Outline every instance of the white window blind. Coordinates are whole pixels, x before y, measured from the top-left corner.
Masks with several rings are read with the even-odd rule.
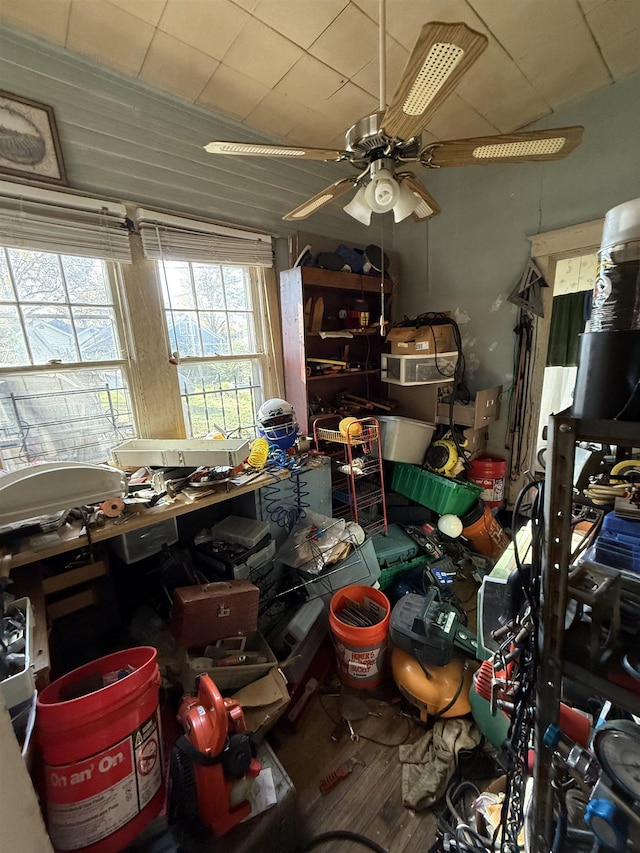
[[[136,212],[137,225],[141,235],[144,254],[147,259],[169,261],[173,260],[206,263],[268,267],[273,267],[273,249],[271,236],[196,220],[192,220],[139,208]]]
[[[126,208],[122,204],[14,183],[0,181],[0,233],[3,246],[14,248],[95,258],[123,263],[131,263],[129,231],[126,225]]]

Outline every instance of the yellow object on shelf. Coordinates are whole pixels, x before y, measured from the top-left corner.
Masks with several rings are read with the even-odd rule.
[[[352,437],[359,436],[362,431],[362,427],[356,417],[345,417],[338,423],[340,433],[346,437]]]
[[[267,461],[269,450],[269,442],[264,438],[255,438],[251,444],[250,452],[247,459],[248,465],[253,468],[258,470],[263,469]]]

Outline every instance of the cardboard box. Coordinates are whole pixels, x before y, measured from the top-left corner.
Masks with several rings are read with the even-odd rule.
[[[183,649],[181,655],[181,664],[180,668],[182,685],[185,692],[195,692],[195,682],[197,677],[204,673],[209,674],[220,691],[227,694],[231,691],[237,690],[262,678],[273,668],[277,666],[278,662],[273,652],[265,639],[260,632],[256,632],[247,637],[241,652],[254,652],[267,660],[263,662],[257,663],[248,662],[231,666],[214,666],[212,658],[204,656],[193,655]],[[234,654],[230,649],[229,655]]]
[[[469,459],[474,459],[485,451],[488,440],[488,432],[486,427],[479,429],[464,429],[464,437],[468,443],[465,448]]]
[[[447,324],[440,325],[425,325],[418,327],[396,327],[391,329],[385,338],[391,345],[391,355],[400,355],[425,354],[429,355],[451,351],[453,347],[453,334],[451,325]]]
[[[262,678],[242,688],[231,696],[242,706],[248,730],[260,735],[266,734],[273,726],[284,711],[290,700],[290,696],[287,687],[287,680],[279,668],[274,667]]]
[[[498,419],[500,412],[500,396],[502,392],[502,384],[491,388],[478,391],[472,401],[467,404],[455,402],[453,409],[453,417],[455,425],[468,426],[473,430],[477,430]],[[449,423],[449,403],[439,401],[437,405],[436,423]],[[440,391],[445,396],[450,390],[450,386],[444,386]]]

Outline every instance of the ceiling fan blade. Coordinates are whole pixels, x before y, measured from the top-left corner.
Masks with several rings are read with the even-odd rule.
[[[358,180],[357,176],[338,180],[281,218],[294,221],[304,219],[317,211],[335,199],[352,189],[354,184]]]
[[[203,147],[207,152],[215,154],[227,154],[239,156],[258,156],[299,158],[299,159],[328,161],[333,160],[340,160],[345,158],[345,153],[334,149],[304,148],[293,146],[282,146],[275,144],[261,144],[221,141],[213,141]]]
[[[462,23],[452,24],[433,22],[424,25],[405,68],[403,75],[383,118],[382,125],[389,136],[408,139],[419,134],[424,128],[435,111],[452,91],[466,71],[487,46],[488,40],[484,35],[473,30]]]
[[[423,154],[423,162],[428,166],[451,166],[482,165],[500,163],[514,163],[563,159],[581,143],[584,128],[580,126],[567,127],[457,140],[451,140],[429,146]]]
[[[418,178],[414,175],[410,173],[403,177],[399,175],[397,176],[402,179],[402,183],[406,186],[416,195],[420,197],[421,201],[417,208],[411,214],[414,221],[423,221],[440,213],[441,209],[435,199],[431,196]]]

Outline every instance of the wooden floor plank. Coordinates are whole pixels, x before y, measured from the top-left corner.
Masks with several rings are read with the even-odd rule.
[[[435,839],[436,815],[431,809],[417,813],[403,806],[401,791],[402,766],[399,761],[398,745],[403,742],[411,743],[423,736],[424,729],[400,713],[399,707],[355,690],[354,695],[365,697],[368,707],[382,715],[352,722],[354,729],[361,737],[355,744],[346,734],[337,744],[330,739],[336,720],[340,719],[338,697],[316,695],[307,708],[296,732],[290,732],[283,726],[278,726],[271,739],[279,759],[292,780],[297,792],[308,839],[331,830],[347,830],[362,834],[379,844],[389,853],[425,853]],[[352,757],[360,758],[365,764],[355,766],[351,774],[326,795],[320,794],[319,785],[321,779]],[[327,842],[317,848],[320,852],[332,850],[341,853],[362,853],[363,847],[354,841]]]

